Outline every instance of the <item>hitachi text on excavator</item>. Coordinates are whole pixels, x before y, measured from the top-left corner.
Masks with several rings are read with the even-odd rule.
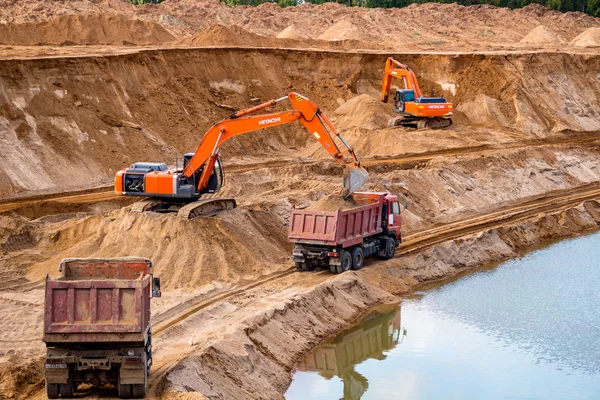
[[[413,71],[406,65],[399,62],[391,57],[388,57],[385,65],[384,74],[382,85],[382,102],[387,103],[392,94],[394,110],[401,115],[390,120],[389,126],[402,126],[423,129],[421,128],[440,129],[448,127],[452,124],[451,116],[452,118],[453,105],[447,101],[444,97],[424,97],[421,91],[416,77]],[[403,82],[403,87],[390,92],[392,81],[394,77],[398,78]]]
[[[184,154],[183,169],[169,168],[166,163],[146,162],[136,162],[129,167],[117,172],[115,178],[115,192],[120,195],[143,196],[149,198],[133,204],[132,211],[142,212],[146,211],[177,212],[180,217],[190,219],[199,216],[213,215],[221,211],[236,208],[235,200],[230,198],[201,198],[220,190],[224,182],[222,162],[219,155],[220,146],[232,137],[254,131],[278,126],[296,121],[300,121],[334,159],[344,167],[342,194],[347,197],[361,187],[369,177],[367,171],[362,167],[354,151],[337,131],[331,122],[313,102],[299,94],[292,92],[287,96],[236,112],[211,127],[204,135],[195,152]],[[266,114],[250,115],[255,112],[275,105],[288,99],[294,109]],[[334,140],[335,136],[347,149],[342,152]]]

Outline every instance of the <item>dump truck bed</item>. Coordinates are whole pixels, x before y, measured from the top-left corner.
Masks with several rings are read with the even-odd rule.
[[[382,232],[382,225],[381,221],[383,202],[386,193],[354,193],[353,199],[363,205],[348,210],[320,211],[305,209],[293,209],[290,218],[288,238],[293,243],[320,244],[330,246],[340,246],[344,248],[361,243],[365,238]]]
[[[59,269],[63,274],[57,279],[46,278],[45,293],[44,342],[51,343],[78,342],[82,343],[99,342],[143,342],[149,326],[152,279],[150,274],[151,262],[146,259],[130,257],[110,260],[94,259],[68,259],[61,262]]]

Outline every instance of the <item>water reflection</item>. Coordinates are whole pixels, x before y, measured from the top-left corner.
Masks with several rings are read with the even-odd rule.
[[[398,304],[383,307],[369,316],[359,325],[335,337],[331,342],[327,343],[307,354],[297,365],[297,370],[309,372],[313,371],[328,379],[338,376],[343,381],[343,400],[359,400],[368,388],[368,379],[355,370],[355,366],[368,359],[384,360],[386,356],[383,352],[393,348],[404,339],[406,332],[401,327],[400,306]]]
[[[424,291],[402,302],[402,327],[399,306],[381,310],[308,355],[303,359],[285,396],[287,400],[321,399],[325,400],[350,399],[374,400],[391,399],[483,399],[600,400],[600,285],[600,233],[566,241],[500,265]],[[410,336],[405,337],[403,327],[407,327]]]

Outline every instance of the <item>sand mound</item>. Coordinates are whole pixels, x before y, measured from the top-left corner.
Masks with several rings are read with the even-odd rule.
[[[150,213],[132,213],[125,209],[103,215],[65,221],[41,230],[36,237],[49,258],[29,270],[29,276],[40,280],[47,272],[54,273],[61,257],[67,254],[79,257],[115,257],[129,255],[147,257],[153,260],[157,274],[165,283],[165,287],[173,288],[194,286],[198,287],[215,280],[234,281],[248,275],[261,275],[279,268],[286,263],[287,251],[281,251],[289,247],[285,228],[272,212],[250,210],[239,208],[215,218],[198,218],[191,221],[182,220],[173,215],[165,215]]]
[[[293,24],[292,24],[279,33],[276,37],[280,39],[306,40],[311,38],[308,36],[303,33]]]
[[[600,46],[600,28],[593,27],[586,30],[574,38],[570,43],[570,45],[582,47],[593,47]]]
[[[319,40],[331,41],[350,40],[362,40],[364,36],[360,29],[356,26],[350,22],[346,20],[342,20],[329,28],[318,37]]]
[[[353,198],[345,199],[340,195],[334,194],[324,197],[316,202],[307,207],[306,209],[314,211],[329,211],[346,210],[354,208],[360,205]]]
[[[511,123],[502,109],[502,104],[500,101],[485,95],[486,94],[480,94],[470,101],[463,102],[456,107],[456,110],[464,113],[471,123],[490,126],[507,126]]]
[[[551,30],[547,27],[543,25],[539,25],[539,26],[530,31],[524,38],[520,40],[520,43],[549,44],[563,44],[567,42],[562,36],[556,34]]]
[[[104,15],[65,15],[38,23],[8,24],[0,24],[0,44],[23,45],[36,45],[40,44],[55,45],[118,45],[129,44],[133,45],[166,43],[177,39],[164,28],[155,22],[132,19],[122,14],[106,14]]]
[[[217,45],[240,46],[266,47],[273,45],[274,39],[251,33],[236,25],[227,26],[220,25],[214,25],[194,36],[183,40],[180,44],[192,46],[210,46]]]
[[[339,128],[347,129],[351,127],[358,127],[371,130],[381,129],[386,127],[390,118],[394,116],[391,105],[383,103],[368,94],[362,94],[352,98],[339,107],[335,111],[335,116],[343,117],[335,121]]]

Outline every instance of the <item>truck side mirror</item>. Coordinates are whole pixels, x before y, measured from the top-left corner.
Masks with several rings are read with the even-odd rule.
[[[152,286],[152,297],[161,297],[161,290],[160,285],[161,287],[160,278],[158,277],[153,277]]]
[[[407,210],[408,208],[407,204],[407,200],[405,199],[404,198],[404,202],[403,206],[404,210]]]

